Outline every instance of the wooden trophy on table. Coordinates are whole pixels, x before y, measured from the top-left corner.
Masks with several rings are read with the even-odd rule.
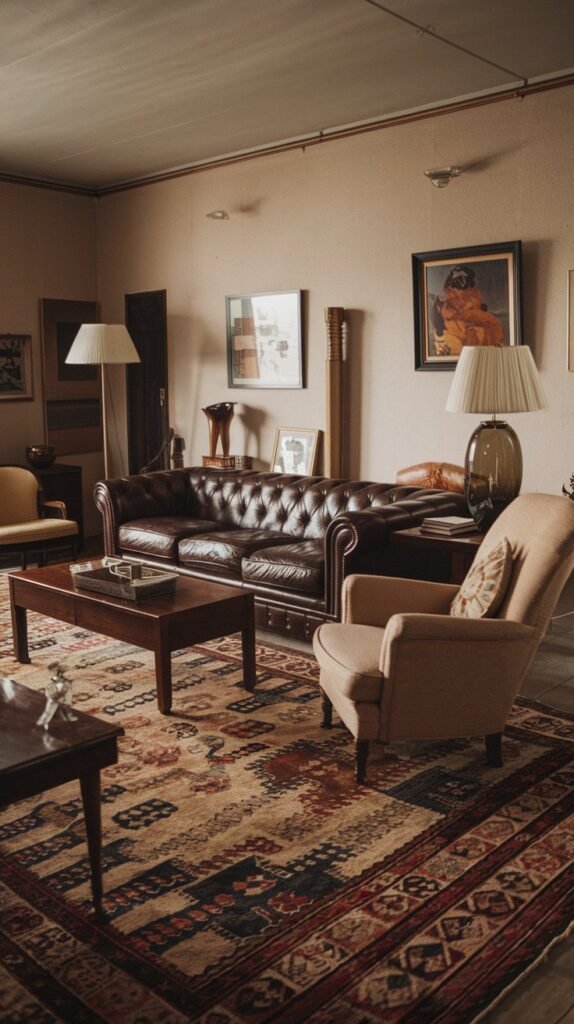
[[[235,456],[229,456],[230,438],[230,425],[234,415],[234,402],[220,402],[203,408],[209,423],[209,434],[210,454],[203,457],[203,465],[221,469],[228,469],[235,468]],[[223,455],[217,455],[216,453],[219,440],[221,440]]]

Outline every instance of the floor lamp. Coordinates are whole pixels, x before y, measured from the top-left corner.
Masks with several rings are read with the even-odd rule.
[[[109,478],[108,441],[107,432],[107,399],[106,364],[124,364],[141,362],[139,356],[127,328],[122,324],[82,324],[79,329],[65,361],[72,364],[99,364],[102,368],[102,408],[104,471],[105,478]]]

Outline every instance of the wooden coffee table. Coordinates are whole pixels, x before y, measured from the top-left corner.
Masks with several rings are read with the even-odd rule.
[[[0,747],[0,808],[75,779],[79,779],[83,802],[94,904],[97,912],[101,911],[103,889],[101,865],[101,806],[100,769],[118,762],[117,739],[125,733],[122,727],[112,725],[93,716],[74,710],[74,721],[66,721],[58,714],[52,721],[48,730],[35,724],[46,704],[45,695],[7,678],[0,678],[0,729],[2,736]]]
[[[76,589],[68,565],[54,565],[10,574],[9,581],[15,656],[19,662],[29,662],[26,611],[31,610],[80,627],[154,652],[158,706],[162,713],[169,714],[172,703],[171,653],[198,643],[240,631],[242,635],[244,685],[247,690],[253,690],[256,678],[254,600],[251,592],[221,584],[179,576],[174,594],[147,597],[137,602],[85,590]]]

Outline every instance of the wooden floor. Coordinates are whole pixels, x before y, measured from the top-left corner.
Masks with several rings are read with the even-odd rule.
[[[557,944],[531,973],[502,998],[496,1007],[480,1018],[482,1024],[574,1024],[574,935]],[[556,608],[550,629],[541,645],[521,690],[522,694],[557,709],[574,713],[574,575],[567,585]],[[260,631],[261,639],[275,641],[287,646],[309,652],[312,648],[309,643],[292,640],[288,637]],[[102,551],[101,538],[88,538],[80,559],[95,558]]]

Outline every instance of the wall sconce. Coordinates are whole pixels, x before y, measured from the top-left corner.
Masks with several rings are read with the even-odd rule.
[[[217,209],[206,214],[206,218],[214,220],[226,220],[230,219],[229,215],[226,210],[221,209]]]
[[[462,172],[462,168],[458,166],[449,166],[449,167],[425,170],[424,173],[431,181],[434,186],[438,188],[445,188],[449,183],[452,178],[460,176]]]

